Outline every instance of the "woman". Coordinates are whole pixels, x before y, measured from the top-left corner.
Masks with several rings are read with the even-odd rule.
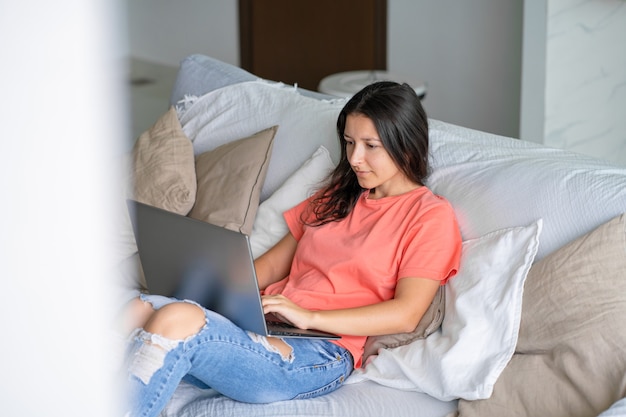
[[[271,338],[243,331],[224,318],[193,303],[147,296],[132,302],[133,316],[137,323],[129,364],[133,403],[132,416],[157,416],[182,379],[204,387],[210,387],[236,400],[257,403],[318,396],[337,389],[355,367],[359,367],[366,336],[413,331],[433,299],[438,288],[457,272],[461,251],[461,238],[453,211],[449,204],[423,186],[428,170],[428,128],[426,115],[414,90],[405,84],[379,82],[366,87],[350,99],[338,116],[337,129],[342,151],[340,162],[320,191],[284,214],[290,231],[276,246],[255,261],[265,311],[301,328],[312,328],[343,335],[338,341]]]

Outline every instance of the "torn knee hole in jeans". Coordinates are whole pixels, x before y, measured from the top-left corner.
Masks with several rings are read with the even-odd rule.
[[[247,332],[252,341],[260,344],[266,348],[270,352],[279,354],[284,361],[293,362],[295,358],[292,347],[288,343],[282,339],[273,339],[281,342],[284,344],[285,348],[289,350],[289,352],[283,352],[276,346],[270,343],[270,340],[266,337],[249,331]]]
[[[130,367],[130,373],[140,379],[144,384],[148,384],[154,373],[162,367],[167,353],[176,347],[182,341],[178,340],[171,340],[156,334],[149,333],[138,328],[135,337],[142,342],[132,357]]]

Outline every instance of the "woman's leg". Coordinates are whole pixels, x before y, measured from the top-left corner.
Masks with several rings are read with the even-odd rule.
[[[122,335],[127,336],[134,330],[138,328],[143,328],[149,319],[156,310],[154,308],[151,303],[145,301],[140,297],[138,297],[133,299],[126,305],[117,321],[119,324],[120,331]]]
[[[137,301],[133,300],[129,306],[128,313],[135,314],[134,322],[142,327],[135,329],[127,356],[130,379],[130,401],[133,407],[131,416],[156,416],[165,405],[188,370],[184,361],[180,361],[179,355],[171,355],[185,340],[195,335],[205,325],[205,314],[203,309],[195,304],[158,296],[141,296]]]
[[[223,394],[240,401],[260,403],[317,396],[336,389],[352,371],[352,361],[348,351],[327,341],[290,339],[285,342],[289,349],[287,356],[271,343],[270,339],[243,331],[222,316],[189,303],[177,303],[160,308],[146,324],[146,329],[137,332],[134,343],[129,368],[133,391],[134,407],[133,416],[156,416],[166,404],[182,378],[188,375]]]

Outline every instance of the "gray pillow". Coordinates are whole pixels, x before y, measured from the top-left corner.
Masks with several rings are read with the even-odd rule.
[[[201,96],[207,93],[226,86],[243,82],[257,80],[261,78],[240,68],[235,66],[201,54],[195,54],[187,57],[181,62],[180,67],[170,98],[170,104],[175,105],[187,95]],[[318,99],[331,99],[335,97],[304,89],[298,88],[297,90],[301,95]]]

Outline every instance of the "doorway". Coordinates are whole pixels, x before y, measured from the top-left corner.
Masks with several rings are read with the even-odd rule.
[[[387,60],[386,42],[387,34],[387,0],[239,0],[240,50],[242,68],[262,78],[293,84],[315,91],[323,78],[334,73],[355,70],[386,70]]]

